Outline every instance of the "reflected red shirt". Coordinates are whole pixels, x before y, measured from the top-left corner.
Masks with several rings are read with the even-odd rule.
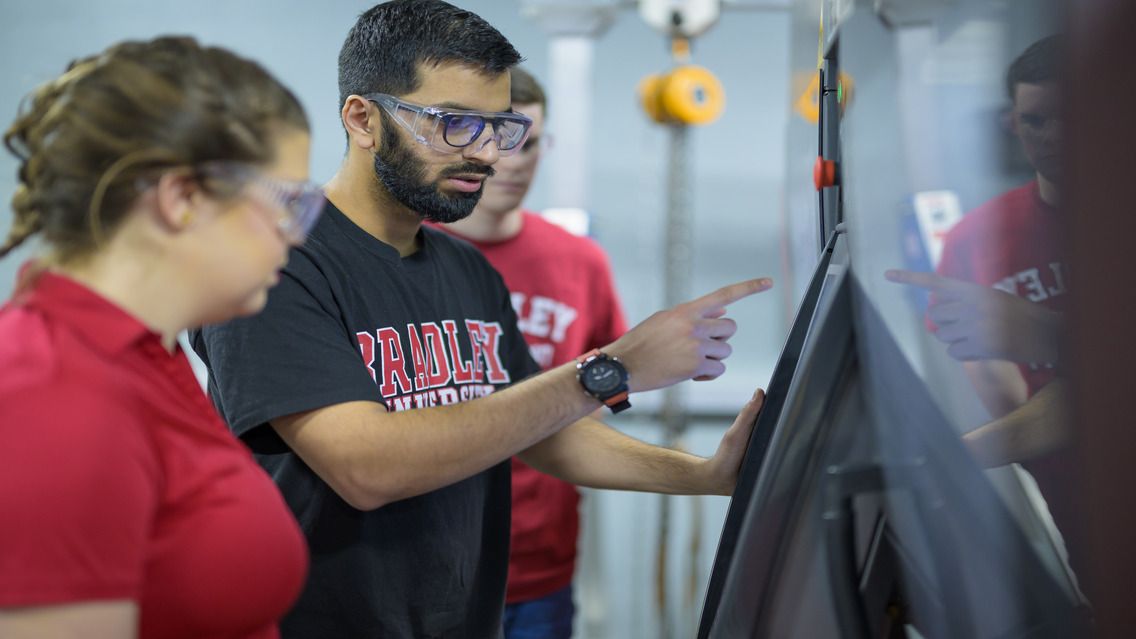
[[[1038,184],[1035,180],[992,199],[965,216],[946,236],[942,258],[937,270],[942,275],[997,288],[1039,304],[1053,311],[1064,312],[1068,303],[1067,272],[1062,249],[1061,221],[1056,208],[1045,203],[1040,196]],[[1070,478],[1076,473],[1078,462],[1073,448],[1064,448],[1022,464],[1035,478],[1071,553],[1080,552],[1078,495]],[[1032,396],[1056,377],[1055,369],[1039,364],[1020,364],[1019,369],[1027,385],[1028,395]]]
[[[126,312],[73,280],[50,273],[41,273],[0,310],[0,540],[0,608],[63,604],[99,600],[133,600],[140,608],[139,635],[142,639],[224,637],[257,639],[278,637],[277,622],[298,596],[308,564],[302,533],[270,479],[223,424],[198,384],[183,352],[168,353],[157,335]]]
[[[965,216],[946,236],[941,260],[937,270],[941,275],[1003,290],[1056,311],[1064,311],[1067,298],[1067,275],[1060,245],[1060,221],[1055,208],[1042,201],[1036,180],[990,200]],[[1031,396],[1055,377],[1054,370],[1039,364],[1019,366]],[[934,324],[927,320],[933,330]]]

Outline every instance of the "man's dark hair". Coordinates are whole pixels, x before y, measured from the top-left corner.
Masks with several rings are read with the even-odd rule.
[[[511,68],[511,101],[513,105],[539,105],[547,113],[546,95],[543,88],[533,75],[520,67]]]
[[[440,0],[392,0],[375,6],[361,15],[346,37],[338,58],[339,103],[341,108],[349,95],[379,92],[398,96],[413,92],[420,84],[417,69],[420,64],[439,65],[449,63],[458,63],[482,70],[486,75],[495,75],[506,71],[521,61],[521,56],[503,35],[478,15]]]
[[[1062,61],[1063,39],[1058,35],[1053,35],[1035,42],[1016,58],[1009,68],[1006,77],[1006,88],[1011,101],[1015,98],[1016,88],[1019,83],[1038,84],[1058,81]]]

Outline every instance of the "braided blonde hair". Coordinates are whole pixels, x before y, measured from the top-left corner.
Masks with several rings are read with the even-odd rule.
[[[102,53],[72,62],[64,74],[40,87],[24,99],[19,115],[4,134],[4,144],[20,161],[17,187],[12,199],[14,222],[0,249],[1,258],[39,232],[61,260],[75,259],[98,249],[119,225],[138,193],[139,181],[165,168],[222,160],[263,164],[271,161],[276,150],[272,136],[283,125],[307,132],[308,120],[297,98],[259,65],[218,47],[203,47],[189,37],[163,37],[148,41],[128,41],[113,46]]]

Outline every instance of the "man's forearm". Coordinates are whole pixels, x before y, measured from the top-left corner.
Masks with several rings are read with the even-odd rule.
[[[585,418],[570,425],[520,454],[521,459],[538,470],[575,484],[587,487],[678,494],[728,493],[730,487],[716,486],[707,470],[707,459],[686,453],[648,444],[623,434],[595,419]]]
[[[1012,463],[1027,461],[1054,451],[1066,445],[1072,439],[1067,410],[1065,381],[1055,380],[1043,388],[1019,408],[964,435],[963,441],[983,467],[994,467]]]
[[[387,414],[380,405],[363,402],[334,406],[276,420],[272,424],[300,456],[348,502],[359,509],[373,509],[390,502],[422,494],[465,479],[512,456],[595,410],[599,403],[581,391],[572,365],[560,367],[478,400],[451,405]]]
[[[994,419],[1001,418],[1024,404],[1027,398],[1027,385],[1021,374],[1017,364],[1002,360],[983,360],[963,363],[965,372],[983,405]]]

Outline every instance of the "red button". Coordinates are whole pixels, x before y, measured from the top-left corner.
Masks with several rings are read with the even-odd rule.
[[[826,187],[834,186],[836,182],[836,165],[835,161],[827,160],[818,155],[813,169],[814,185],[818,191]]]

